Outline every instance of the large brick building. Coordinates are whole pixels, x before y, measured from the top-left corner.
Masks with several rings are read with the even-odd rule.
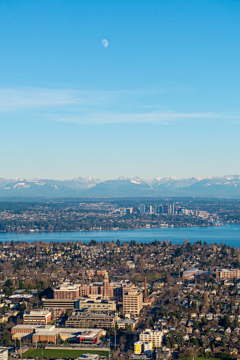
[[[41,325],[15,325],[11,330],[12,340],[18,339],[22,339],[26,338],[31,339],[33,343],[43,342],[56,344],[59,336],[63,341],[67,341],[76,343],[87,344],[97,344],[105,333],[104,329],[92,329],[88,328],[84,329],[80,328],[77,329],[73,328],[56,328],[52,325],[39,326]]]
[[[28,312],[30,313],[24,313],[23,316],[23,324],[42,325],[46,325],[51,321],[52,317],[52,315],[50,311],[36,310],[32,311]]]
[[[109,282],[108,273],[104,270],[105,273],[103,282],[98,282],[86,284],[77,284],[65,283],[56,287],[53,292],[53,298],[57,300],[74,300],[80,297],[86,297],[96,298],[102,296],[104,300],[113,299],[122,299],[124,290],[131,290],[135,287],[129,283],[124,281],[116,282]]]
[[[67,283],[63,283],[54,289],[53,294],[53,298],[56,299],[65,299],[63,300],[72,299],[70,300],[78,299],[80,296],[80,290],[81,284],[75,284]]]

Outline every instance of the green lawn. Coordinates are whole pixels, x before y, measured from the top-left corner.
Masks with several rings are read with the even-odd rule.
[[[50,349],[30,349],[25,354],[24,352],[23,357],[36,358],[36,357],[41,358],[47,358],[45,359],[52,358],[63,358],[67,359],[71,358],[73,359],[87,353],[98,354],[101,356],[107,356],[108,358],[108,353],[107,351],[87,350],[64,350],[58,349],[60,350]]]

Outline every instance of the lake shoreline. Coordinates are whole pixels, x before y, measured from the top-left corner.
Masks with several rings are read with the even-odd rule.
[[[108,242],[114,241],[114,243],[119,239],[121,243],[124,242],[130,242],[134,240],[139,243],[148,243],[156,241],[170,240],[172,244],[176,244],[183,245],[184,239],[188,239],[189,243],[195,243],[198,241],[207,242],[207,244],[220,243],[235,247],[240,247],[240,224],[225,224],[225,226],[182,227],[180,228],[157,228],[125,230],[101,231],[86,231],[40,232],[18,233],[0,233],[0,241],[4,242],[9,241],[32,242],[36,241],[49,242],[58,242],[62,243],[67,242],[82,242],[87,244],[92,240],[99,242],[107,241]]]

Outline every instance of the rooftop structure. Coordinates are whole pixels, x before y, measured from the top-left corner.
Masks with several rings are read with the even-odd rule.
[[[99,297],[95,299],[85,298],[80,298],[78,302],[78,306],[79,310],[82,310],[87,308],[91,308],[91,310],[96,311],[116,311],[116,301],[114,300],[103,300],[102,297]]]
[[[32,342],[36,343],[40,341],[43,342],[49,342],[56,343],[59,335],[63,341],[68,340],[66,341],[86,344],[97,344],[99,341],[102,335],[106,334],[103,329],[83,328],[57,328],[52,325],[39,326],[41,325],[16,325],[11,329],[12,339],[20,339],[28,337],[32,339]]]
[[[66,326],[81,327],[93,327],[98,326],[96,327],[108,328],[115,327],[116,322],[118,318],[118,317],[117,313],[101,312],[91,312],[90,309],[89,310],[84,312],[76,311],[70,316],[66,322]]]

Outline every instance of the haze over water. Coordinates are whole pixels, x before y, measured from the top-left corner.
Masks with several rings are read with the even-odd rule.
[[[118,239],[122,242],[129,242],[133,240],[140,243],[147,243],[156,240],[161,241],[169,239],[174,244],[182,244],[186,237],[190,243],[194,243],[199,240],[208,242],[207,244],[217,243],[218,244],[222,243],[234,247],[240,247],[240,225],[230,224],[232,225],[209,227],[198,227],[176,228],[158,228],[146,229],[128,230],[83,232],[53,232],[19,233],[0,233],[0,241],[23,241],[32,242],[37,241],[54,242],[81,241],[85,243],[89,243],[93,239],[99,242],[104,241],[115,241]]]

